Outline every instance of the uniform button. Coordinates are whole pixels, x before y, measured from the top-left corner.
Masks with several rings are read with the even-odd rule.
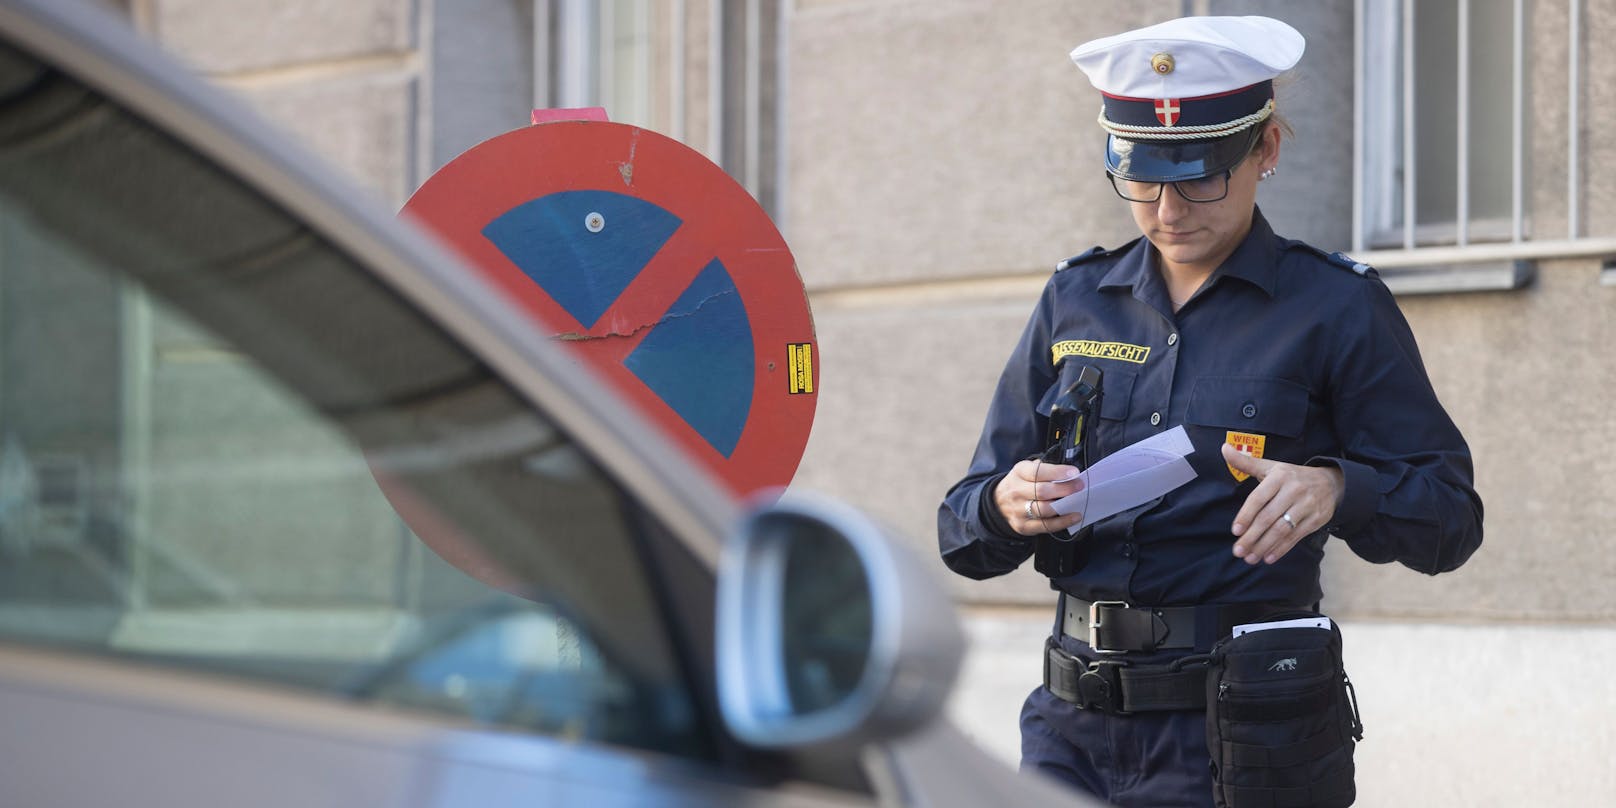
[[[1177,333],[1171,333],[1167,339],[1167,345],[1170,346],[1176,345],[1179,337]]]
[[[1242,415],[1247,418],[1254,418],[1259,410],[1254,403],[1248,402],[1243,405],[1241,411]]]
[[[1150,421],[1151,425],[1155,426],[1160,424],[1161,420],[1161,414],[1158,412],[1154,412],[1151,414]]]
[[[1136,553],[1136,544],[1131,542],[1121,544],[1120,549],[1120,554],[1127,559],[1132,559]]]

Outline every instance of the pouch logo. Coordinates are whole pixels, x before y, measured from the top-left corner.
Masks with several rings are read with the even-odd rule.
[[[1090,340],[1066,340],[1052,344],[1052,363],[1058,363],[1063,357],[1072,356],[1119,360],[1136,364],[1143,364],[1148,356],[1151,347],[1118,342],[1105,342]]]
[[[1226,431],[1226,442],[1230,444],[1237,450],[1252,457],[1259,459],[1263,457],[1265,441],[1264,435],[1231,431]],[[1250,475],[1236,469],[1231,465],[1226,464],[1226,467],[1237,482],[1244,482]]]
[[[1285,672],[1296,671],[1298,664],[1298,660],[1294,657],[1277,660],[1267,669],[1270,671],[1278,671]]]

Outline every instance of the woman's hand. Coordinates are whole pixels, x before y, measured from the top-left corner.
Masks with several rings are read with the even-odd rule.
[[[1255,477],[1261,481],[1248,497],[1235,518],[1231,531],[1237,538],[1232,553],[1250,564],[1276,562],[1302,539],[1330,523],[1344,494],[1344,475],[1338,468],[1301,466],[1252,457],[1224,443],[1221,454],[1230,466]]]
[[[995,488],[995,504],[1009,525],[1019,534],[1028,536],[1064,530],[1082,521],[1082,513],[1059,515],[1054,512],[1053,502],[1082,489],[1084,484],[1076,478],[1080,470],[1072,466],[1045,463],[1035,460],[1025,460],[1016,464]]]

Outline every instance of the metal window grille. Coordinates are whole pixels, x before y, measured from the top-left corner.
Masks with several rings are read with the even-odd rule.
[[[1529,281],[1534,260],[1616,256],[1616,239],[1585,233],[1582,204],[1585,195],[1580,138],[1583,58],[1582,39],[1583,0],[1568,0],[1566,119],[1527,127],[1528,24],[1527,0],[1355,0],[1355,105],[1353,250],[1360,260],[1391,271],[1387,282],[1405,292],[1514,288]],[[1567,224],[1562,236],[1531,226],[1527,166],[1532,137],[1564,137],[1566,153],[1565,206]]]

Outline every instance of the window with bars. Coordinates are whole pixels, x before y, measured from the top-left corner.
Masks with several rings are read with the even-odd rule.
[[[1588,181],[1581,142],[1584,58],[1583,0],[1534,3],[1514,0],[1356,0],[1354,254],[1390,272],[1387,281],[1407,292],[1520,287],[1529,281],[1536,259],[1616,256],[1616,240],[1590,233],[1582,213]],[[1533,93],[1565,93],[1563,105],[1551,121],[1533,113],[1549,106]],[[1564,148],[1564,166],[1534,170],[1532,157]],[[1554,81],[1543,80],[1555,61],[1563,59]],[[1395,278],[1398,269],[1429,271]]]
[[[1362,129],[1365,184],[1360,200],[1359,247],[1388,248],[1510,240],[1516,236],[1513,213],[1522,192],[1518,158],[1524,149],[1521,128],[1512,121],[1526,91],[1514,74],[1519,63],[1511,57],[1519,44],[1511,0],[1427,0],[1419,3],[1376,0],[1365,4],[1363,61],[1359,69],[1364,92]]]

